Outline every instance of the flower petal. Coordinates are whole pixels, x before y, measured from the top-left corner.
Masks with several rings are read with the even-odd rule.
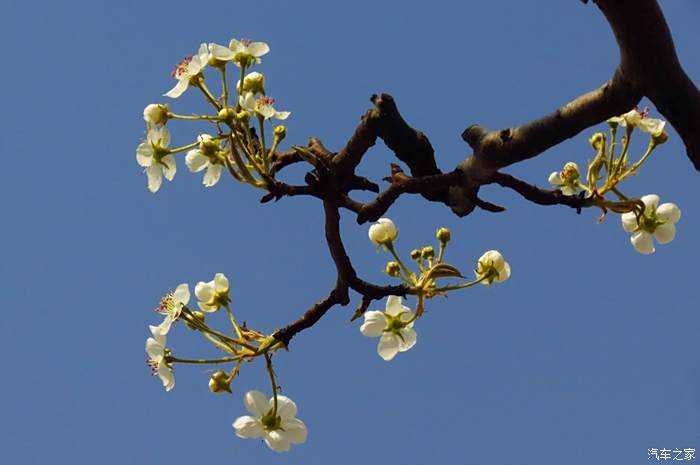
[[[555,171],[549,175],[548,182],[554,186],[560,186],[564,183],[563,182],[560,176],[559,172]]]
[[[245,438],[257,438],[262,436],[263,432],[263,427],[261,421],[251,416],[242,416],[235,420],[232,425],[235,430],[236,437]]]
[[[646,255],[654,253],[655,249],[653,243],[652,238],[650,234],[644,231],[639,232],[635,233],[631,236],[630,240],[635,249],[639,252]]]
[[[185,158],[185,162],[189,170],[194,173],[201,171],[207,166],[208,162],[208,158],[202,154],[198,149],[193,149],[188,152]]]
[[[172,181],[176,173],[176,163],[174,157],[171,155],[167,155],[160,160],[164,165],[162,169],[164,175],[167,180]]]
[[[155,339],[150,336],[146,341],[145,349],[148,356],[150,360],[159,361],[164,355],[164,346]]]
[[[262,42],[251,42],[247,47],[247,52],[252,55],[256,57],[260,57],[268,53],[270,49],[266,43]]]
[[[203,178],[203,185],[207,187],[211,187],[217,184],[220,178],[222,170],[222,165],[218,164],[210,164],[208,167],[206,172]]]
[[[675,238],[676,232],[676,226],[672,223],[664,223],[656,228],[654,232],[654,236],[657,241],[661,244],[666,244],[671,242]]]
[[[403,339],[398,338],[399,342],[398,352],[404,352],[408,350],[413,347],[416,343],[417,339],[417,335],[415,330],[411,328],[404,328],[400,330],[400,332]]]
[[[386,319],[383,312],[379,311],[368,311],[364,313],[365,322],[361,325],[360,330],[362,334],[368,337],[380,337],[386,327]]]
[[[667,222],[676,223],[680,220],[681,216],[681,211],[678,206],[672,203],[665,203],[660,205],[657,209],[656,213],[657,217]]]
[[[189,84],[189,76],[187,76],[182,79],[180,79],[176,85],[170,90],[163,95],[172,98],[177,98],[183,94],[187,88]]]
[[[254,96],[252,92],[247,92],[244,96],[240,97],[239,102],[242,107],[246,110],[250,112],[254,112],[255,110],[256,104]]]
[[[171,369],[166,365],[165,361],[161,360],[158,366],[158,375],[163,384],[164,387],[167,393],[174,388],[175,382],[174,375]]]
[[[281,427],[284,429],[287,440],[293,444],[301,444],[305,442],[308,435],[308,431],[304,423],[300,420],[296,418],[282,418]]]
[[[136,156],[137,163],[141,166],[146,168],[150,166],[153,162],[153,149],[150,143],[144,142],[137,147]]]
[[[215,292],[213,282],[205,282],[199,281],[195,287],[195,294],[198,300],[202,302],[208,302],[212,300],[214,296]]]
[[[230,49],[221,45],[212,42],[209,46],[209,50],[212,56],[217,59],[221,61],[227,61],[232,60],[235,55],[235,53]]]
[[[510,279],[509,278],[511,274],[511,270],[510,266],[508,262],[504,262],[503,268],[499,271],[499,275],[495,278],[495,282],[502,282],[508,279]]]
[[[389,361],[393,359],[399,350],[399,338],[395,334],[389,333],[384,333],[381,337],[377,348],[377,352],[382,359]]]
[[[286,120],[291,114],[291,112],[287,111],[277,111],[276,113],[275,111],[274,117],[279,120]]]
[[[151,192],[154,193],[158,191],[162,183],[162,172],[161,168],[158,163],[154,163],[146,169],[146,172],[148,180],[148,187]]]
[[[642,197],[641,200],[645,206],[645,210],[644,215],[649,216],[655,212],[660,200],[658,195],[654,194],[649,194]]]
[[[226,276],[222,273],[216,273],[214,278],[215,290],[217,292],[227,292],[229,289],[229,282]]]
[[[173,299],[177,302],[184,304],[182,305],[187,305],[190,299],[190,293],[188,284],[184,283],[178,285],[173,294]]]
[[[297,407],[295,403],[291,399],[287,397],[282,395],[277,396],[278,407],[277,414],[282,418],[292,418],[296,415],[297,411]],[[273,398],[270,398],[269,403],[271,405],[273,405]]]
[[[385,313],[388,315],[395,316],[402,312],[404,308],[402,304],[402,299],[400,296],[390,295],[387,299],[385,310]]]
[[[271,409],[271,405],[266,397],[262,392],[255,390],[251,390],[246,393],[244,397],[244,404],[248,411],[256,418],[260,418]]]
[[[287,452],[290,448],[290,443],[284,432],[278,430],[273,431],[265,431],[263,434],[264,440],[268,447],[273,450],[277,452]]]
[[[632,232],[638,227],[637,218],[633,212],[628,212],[621,215],[621,219],[623,228],[626,232]]]

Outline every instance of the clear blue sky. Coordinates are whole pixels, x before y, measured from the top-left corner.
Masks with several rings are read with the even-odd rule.
[[[227,180],[209,190],[179,162],[177,177],[153,196],[133,156],[144,131],[141,111],[174,84],[169,74],[174,64],[204,41],[223,43],[236,36],[268,41],[272,51],[261,67],[282,110],[291,110],[287,142],[302,144],[317,135],[333,150],[343,146],[375,92],[393,93],[405,118],[430,137],[442,169],[449,170],[469,152],[459,135],[472,122],[499,129],[538,117],[610,78],[617,61],[617,46],[598,8],[572,0],[465,2],[189,2],[179,1],[63,2],[4,1],[0,7],[0,48],[3,58],[0,92],[0,149],[5,159],[0,175],[0,291],[4,315],[1,321],[0,462],[15,465],[125,465],[219,463],[289,463],[355,465],[360,463],[533,464],[647,463],[647,448],[700,448],[700,393],[697,282],[700,231],[699,174],[693,171],[675,132],[625,189],[631,196],[654,192],[684,210],[675,241],[648,258],[633,251],[617,217],[597,225],[596,212],[530,205],[509,191],[484,188],[483,197],[510,207],[499,215],[480,212],[459,220],[444,207],[403,196],[390,213],[401,230],[398,245],[404,252],[430,241],[438,225],[452,228],[454,240],[447,258],[468,270],[486,249],[501,249],[513,268],[512,279],[501,286],[476,288],[429,304],[430,313],[416,325],[418,345],[389,364],[376,357],[376,340],[365,339],[349,318],[357,303],[331,311],[316,327],[294,339],[290,352],[275,357],[283,391],[295,400],[311,434],[306,444],[280,456],[256,441],[235,439],[230,423],[244,412],[241,395],[249,389],[270,390],[260,362],[246,366],[230,397],[209,395],[206,368],[177,367],[177,387],[167,395],[144,364],[147,326],[159,320],[152,310],[162,293],[182,282],[197,283],[222,270],[231,279],[234,310],[252,325],[269,332],[293,320],[334,286],[334,271],[323,240],[321,205],[315,199],[295,198],[260,206],[257,192]],[[681,59],[692,79],[700,83],[697,27],[700,7],[695,0],[662,1]],[[545,186],[548,174],[571,159],[583,166],[591,155],[586,141],[592,130],[509,172]],[[388,283],[382,272],[387,256],[376,252],[350,214],[343,214],[343,235],[358,272],[370,281]],[[169,341],[181,357],[210,353],[203,342],[177,327]],[[379,144],[369,154],[360,171],[376,180],[388,174],[389,152]],[[189,143],[200,127],[173,124],[175,144]],[[191,92],[172,106],[186,114],[197,101]],[[290,180],[300,180],[303,172],[290,170]]]

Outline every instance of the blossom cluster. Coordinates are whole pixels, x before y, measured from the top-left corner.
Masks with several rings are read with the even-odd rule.
[[[163,95],[173,99],[180,97],[190,88],[197,88],[213,107],[215,114],[205,115],[182,115],[171,112],[168,104],[153,103],[144,107],[143,116],[147,129],[146,138],[136,149],[136,160],[147,176],[149,190],[155,193],[161,188],[163,178],[172,182],[177,171],[176,156],[186,151],[185,164],[192,173],[204,172],[203,185],[207,188],[217,184],[223,171],[227,170],[235,180],[261,188],[265,187],[265,179],[270,169],[270,161],[278,145],[286,135],[286,127],[272,125],[272,145],[266,145],[266,122],[271,125],[273,120],[285,120],[291,112],[276,110],[274,99],[266,94],[266,77],[258,71],[248,72],[250,68],[261,63],[261,58],[269,52],[269,47],[266,43],[232,39],[228,46],[211,43],[202,43],[196,54],[188,56],[179,62],[171,74],[177,83]],[[199,133],[193,142],[179,147],[171,147],[171,134],[166,124],[171,120],[207,121],[213,125],[212,133]],[[217,69],[221,76],[221,95],[217,98],[207,86],[204,73],[208,69]],[[234,91],[235,95],[230,99],[226,66],[231,63],[240,69]],[[259,121],[258,132],[249,125],[251,119]]]
[[[636,200],[627,198],[620,190],[619,183],[629,176],[633,176],[657,146],[665,143],[669,136],[664,130],[666,124],[664,120],[648,117],[649,110],[634,109],[626,113],[608,120],[611,141],[608,148],[606,133],[596,133],[588,140],[596,153],[589,165],[585,179],[581,175],[578,165],[574,162],[568,162],[561,171],[552,172],[549,176],[549,183],[567,196],[580,195],[590,201],[588,206],[597,206],[603,210],[604,215],[609,211],[620,213],[623,229],[631,234],[630,241],[636,251],[646,255],[655,252],[652,236],[660,244],[667,244],[674,239],[676,232],[676,224],[680,219],[681,211],[674,203],[659,204],[659,197],[653,193]],[[649,135],[649,144],[645,153],[634,163],[629,162],[629,143],[635,128]],[[625,132],[618,144],[616,138],[618,128],[623,128]],[[614,194],[618,200],[608,200],[605,195],[610,193]],[[621,153],[616,153],[617,145],[622,146]]]

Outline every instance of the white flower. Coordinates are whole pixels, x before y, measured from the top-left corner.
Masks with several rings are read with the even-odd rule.
[[[164,95],[172,98],[176,98],[183,94],[190,84],[191,79],[201,73],[208,63],[209,55],[209,46],[202,42],[196,55],[187,57],[178,63],[175,69],[171,74],[178,81],[176,85]]]
[[[578,190],[578,182],[580,175],[577,164],[573,162],[568,162],[560,172],[552,172],[548,179],[549,183],[561,190],[564,195],[574,195]]]
[[[642,131],[650,134],[653,136],[658,135],[663,132],[666,123],[664,120],[647,117],[649,110],[647,109],[640,111],[638,109],[634,109],[620,116],[610,118],[607,122],[616,123],[624,127],[639,127]]]
[[[402,298],[398,296],[388,296],[385,311],[367,311],[364,315],[365,320],[360,329],[361,333],[368,337],[380,337],[377,351],[380,357],[386,361],[392,360],[398,352],[405,352],[412,348],[416,343],[417,336],[413,326],[414,315],[410,308],[402,305]]]
[[[220,306],[225,306],[230,302],[229,293],[229,282],[226,276],[222,273],[216,273],[214,279],[208,282],[199,281],[195,288],[195,294],[198,300],[198,305],[201,310],[205,312],[213,312],[219,309]]]
[[[186,164],[191,172],[200,172],[206,168],[207,171],[204,176],[203,183],[206,187],[212,187],[219,181],[223,165],[220,156],[220,148],[217,142],[213,139],[211,135],[206,134],[202,134],[197,138],[200,143],[199,148],[191,150],[187,153],[185,160]]]
[[[677,205],[670,203],[666,203],[659,205],[659,199],[658,195],[652,194],[642,196],[641,201],[645,204],[645,209],[642,215],[638,219],[634,212],[623,213],[621,216],[622,223],[624,231],[633,233],[630,240],[635,249],[642,254],[650,254],[655,252],[655,248],[652,240],[652,235],[659,244],[666,244],[670,242],[675,238],[676,232],[675,224],[680,220],[681,212]]]
[[[255,42],[245,39],[238,40],[232,39],[229,44],[229,48],[234,54],[232,60],[236,65],[246,67],[246,68],[254,64],[258,64],[261,62],[260,57],[263,56],[269,52],[269,46],[263,42]]]
[[[277,395],[277,413],[273,416],[274,398],[267,399],[261,391],[248,391],[244,397],[244,404],[251,415],[238,417],[232,425],[237,436],[241,438],[257,438],[262,437],[265,443],[273,450],[277,452],[284,452],[289,450],[291,444],[301,444],[305,442],[308,434],[307,428],[303,422],[295,417],[297,410],[296,404],[286,396]]]
[[[281,112],[276,110],[273,106],[275,102],[273,98],[265,96],[261,96],[256,100],[252,92],[247,92],[246,94],[240,97],[239,101],[241,106],[246,110],[250,112],[254,112],[261,116],[266,120],[273,118],[280,120],[286,120],[291,113],[286,111]]]
[[[149,127],[152,126],[164,124],[166,123],[168,119],[167,115],[168,111],[168,106],[160,104],[149,104],[144,108],[143,115],[144,119]]]
[[[479,259],[475,273],[478,278],[485,278],[481,283],[489,285],[495,282],[502,282],[508,279],[511,274],[511,269],[509,264],[505,260],[501,253],[495,250],[489,250],[482,255]]]
[[[147,363],[152,371],[153,375],[157,374],[162,382],[166,392],[172,390],[175,384],[174,375],[170,367],[166,362],[166,336],[170,328],[171,322],[167,322],[170,318],[166,316],[166,320],[158,326],[148,326],[151,332],[153,337],[149,337],[146,342],[146,351],[148,356]]]
[[[167,293],[161,300],[158,307],[156,308],[156,312],[162,315],[165,315],[165,319],[160,326],[163,333],[167,334],[173,322],[174,322],[180,317],[183,307],[188,304],[190,297],[190,293],[188,284],[185,283],[178,285],[175,291]]]
[[[371,225],[368,231],[368,235],[371,242],[378,246],[389,244],[397,238],[398,234],[398,230],[390,219],[386,218],[380,218],[375,224]]]
[[[167,148],[170,142],[170,134],[166,126],[152,126],[148,129],[146,141],[140,144],[137,148],[136,155],[137,163],[144,168],[148,179],[148,187],[150,191],[154,193],[158,191],[162,183],[163,176],[170,181],[174,178],[176,171],[176,166],[174,158]]]

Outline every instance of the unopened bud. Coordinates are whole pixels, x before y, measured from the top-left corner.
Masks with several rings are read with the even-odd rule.
[[[286,127],[283,125],[279,125],[274,127],[274,137],[279,141],[283,140],[285,138],[286,134]]]
[[[251,92],[254,94],[265,94],[264,83],[265,79],[263,74],[257,72],[253,72],[245,76],[243,83],[243,93],[247,92]]]
[[[385,269],[385,273],[390,276],[393,277],[399,277],[400,275],[400,267],[398,263],[394,261],[390,262],[388,262]]]
[[[665,131],[661,131],[661,132],[654,134],[651,135],[652,140],[655,145],[660,145],[664,143],[668,140],[669,136]]]
[[[232,380],[226,372],[221,370],[212,374],[210,378],[208,386],[210,391],[214,393],[232,392],[230,386]]]
[[[450,241],[451,239],[451,232],[448,228],[442,227],[441,226],[436,233],[436,237],[441,243],[445,243]]]
[[[413,260],[419,260],[421,257],[421,252],[419,249],[415,249],[410,252],[410,255]]]
[[[428,260],[432,260],[434,257],[434,250],[432,246],[425,246],[421,251],[421,255],[424,259]]]
[[[565,165],[560,174],[561,179],[566,182],[573,182],[579,179],[580,175],[578,165],[574,162],[569,162],[565,164]]]
[[[149,104],[144,108],[143,115],[144,119],[148,124],[157,125],[161,125],[166,123],[168,119],[168,106],[164,104]]]
[[[242,111],[237,112],[235,116],[235,119],[239,122],[243,124],[247,125],[250,119],[250,113],[244,110],[240,110]]]
[[[222,121],[227,123],[231,123],[235,117],[236,115],[234,109],[230,107],[226,107],[221,109],[218,113],[218,118]]]

